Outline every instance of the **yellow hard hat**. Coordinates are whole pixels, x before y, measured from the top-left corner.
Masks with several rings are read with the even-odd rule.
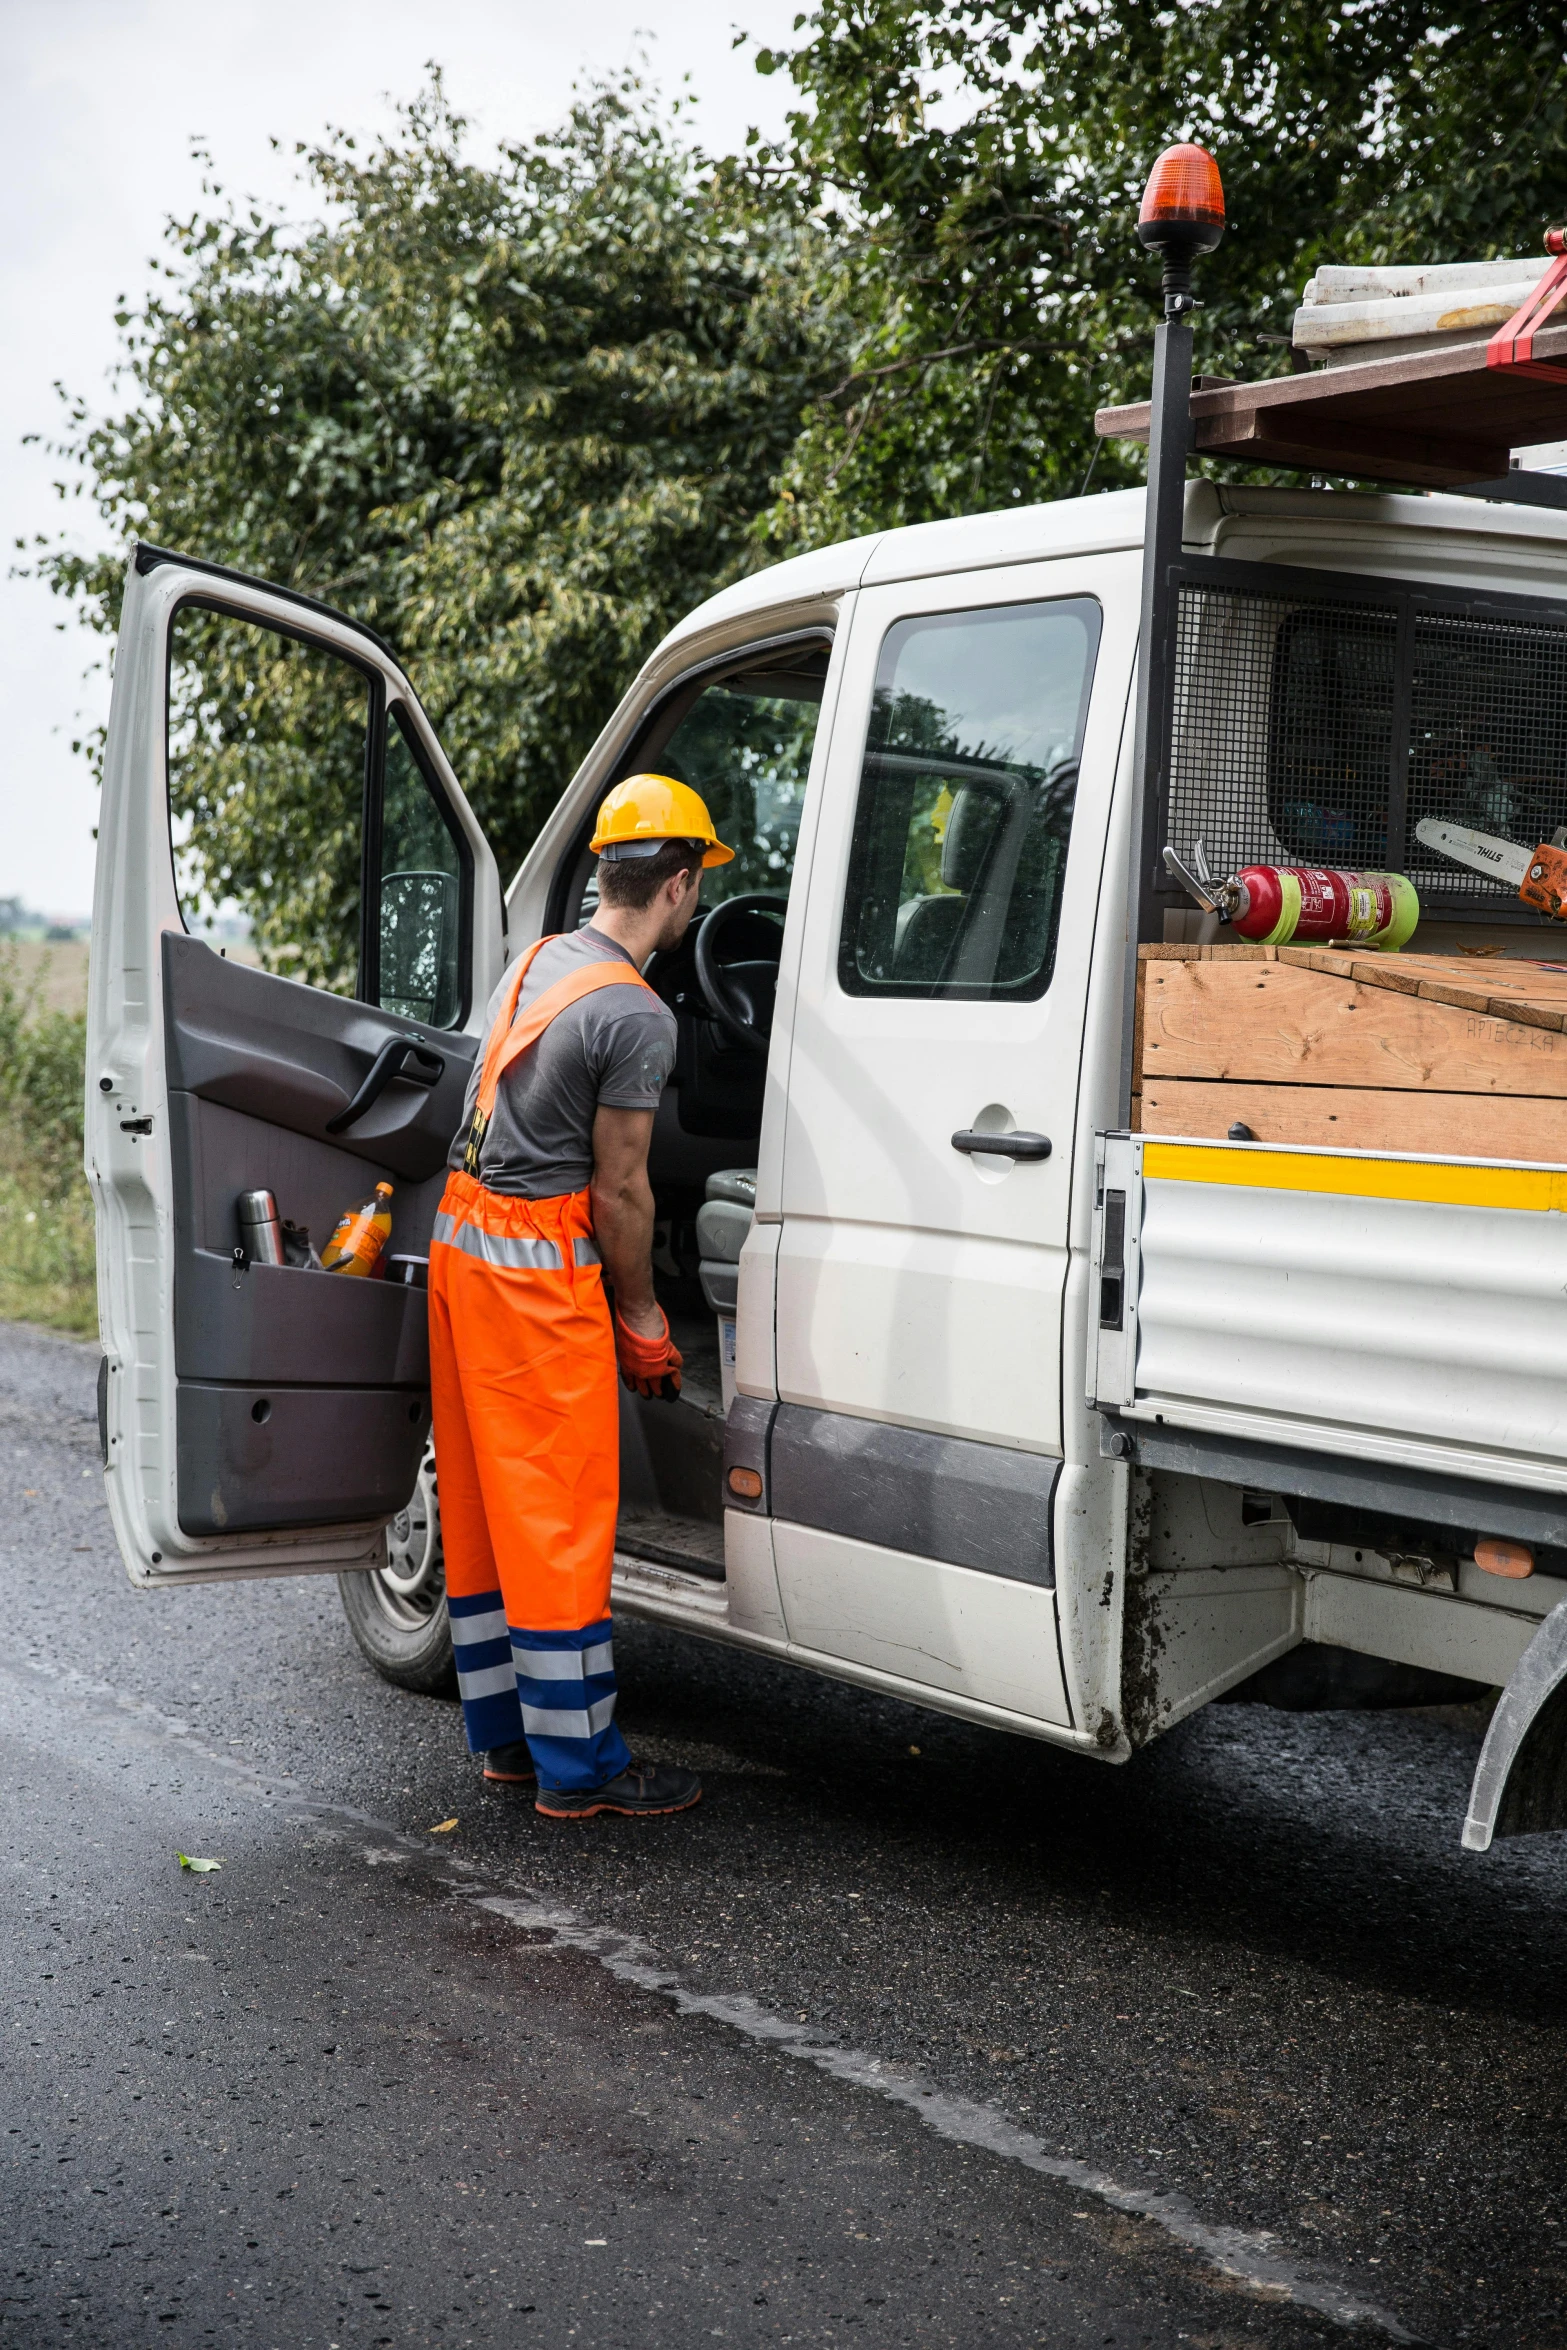
[[[667,839],[687,840],[704,846],[703,868],[732,862],[735,852],[719,841],[706,805],[698,793],[674,778],[643,772],[618,783],[602,802],[590,848],[594,854],[649,855]]]

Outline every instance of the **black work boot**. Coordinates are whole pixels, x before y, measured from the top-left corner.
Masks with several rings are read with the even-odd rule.
[[[665,1815],[689,1808],[701,1800],[702,1786],[696,1774],[678,1766],[632,1763],[623,1773],[592,1790],[559,1790],[540,1787],[535,1808],[546,1817],[561,1819],[586,1819],[605,1812],[632,1817]]]
[[[484,1781],[499,1784],[533,1786],[536,1782],[536,1772],[530,1751],[525,1741],[518,1742],[486,1751],[482,1756]]]

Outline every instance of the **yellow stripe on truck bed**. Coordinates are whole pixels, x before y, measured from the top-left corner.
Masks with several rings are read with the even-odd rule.
[[[1377,1156],[1272,1150],[1254,1145],[1222,1145],[1148,1140],[1143,1147],[1142,1167],[1145,1178],[1299,1192],[1543,1212],[1567,1210],[1567,1168],[1477,1164]]]

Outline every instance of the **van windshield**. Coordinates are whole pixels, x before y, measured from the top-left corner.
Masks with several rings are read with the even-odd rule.
[[[733,863],[707,871],[702,898],[709,905],[754,892],[788,895],[821,704],[828,654],[825,646],[792,650],[785,664],[732,672],[701,689],[660,745],[643,753],[643,765],[689,785],[705,799],[720,838],[736,852]]]

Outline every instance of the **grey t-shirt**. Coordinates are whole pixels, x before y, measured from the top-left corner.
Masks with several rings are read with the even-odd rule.
[[[654,1111],[674,1065],[677,1037],[675,1016],[658,997],[632,981],[635,966],[622,947],[590,925],[549,942],[535,957],[518,998],[518,1015],[548,987],[581,966],[614,959],[626,963],[629,983],[601,988],[559,1013],[540,1037],[503,1072],[480,1157],[480,1176],[487,1188],[511,1196],[543,1199],[586,1189],[592,1175],[592,1125],[599,1106]],[[463,1120],[449,1156],[449,1166],[461,1169],[485,1056],[482,1044],[467,1090]],[[484,1038],[487,1043],[509,982],[508,972],[487,1007]]]

